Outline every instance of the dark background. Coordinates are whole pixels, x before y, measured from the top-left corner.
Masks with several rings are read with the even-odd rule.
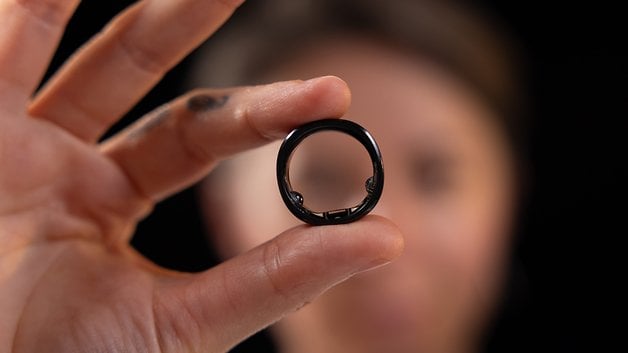
[[[520,232],[513,256],[512,273],[502,311],[487,338],[486,352],[566,352],[618,350],[623,317],[619,313],[619,284],[626,280],[619,240],[627,235],[625,221],[626,139],[628,111],[626,56],[626,20],[618,6],[569,4],[561,7],[549,7],[543,3],[481,1],[486,10],[495,15],[518,40],[524,52],[524,70],[532,117],[527,151],[529,163],[530,186],[522,214]],[[186,271],[201,271],[218,262],[204,238],[193,187],[157,205],[154,213],[140,224],[132,244],[155,262],[170,268]],[[70,24],[51,67],[51,73],[79,46],[91,37],[115,14],[134,1],[125,0],[84,0]],[[191,60],[187,59],[169,74],[114,130],[118,129],[160,104],[183,93],[182,81]],[[234,350],[238,352],[269,350],[266,334],[257,335]]]

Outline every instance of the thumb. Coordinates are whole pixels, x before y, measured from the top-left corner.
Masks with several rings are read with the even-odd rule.
[[[244,254],[207,271],[176,282],[164,284],[156,293],[154,306],[157,334],[163,352],[186,350],[214,352],[226,351],[252,334],[275,322],[285,315],[298,309],[334,285],[347,279],[353,275],[384,264],[398,256],[404,247],[400,230],[391,222],[379,216],[369,216],[357,222],[343,225],[316,227],[302,226],[288,230],[272,240]]]

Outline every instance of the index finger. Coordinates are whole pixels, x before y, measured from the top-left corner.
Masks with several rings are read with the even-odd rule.
[[[316,119],[339,117],[345,113],[350,103],[350,92],[345,82],[336,77],[324,77],[307,81],[290,81],[261,86],[216,90],[201,90],[182,97],[163,107],[102,144],[100,149],[121,168],[142,195],[153,200],[158,200],[189,185],[204,176],[216,162],[237,153],[283,137],[294,127]]]

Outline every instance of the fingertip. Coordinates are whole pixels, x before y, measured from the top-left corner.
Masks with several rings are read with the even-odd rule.
[[[351,103],[351,92],[347,83],[339,77],[330,75],[319,77],[306,81],[306,84],[310,86],[313,91],[311,101],[312,105],[317,107],[319,118],[338,118],[344,115],[347,111]]]
[[[403,234],[400,228],[393,222],[389,219],[378,215],[367,215],[362,220],[365,224],[367,228],[372,229],[376,232],[375,236],[383,243],[381,248],[387,256],[384,256],[391,261],[400,256],[403,252],[405,245]]]
[[[344,80],[337,76],[331,75],[320,77],[329,87],[330,91],[337,95],[340,102],[345,104],[345,110],[348,109],[352,97],[350,88]]]
[[[389,263],[401,255],[405,246],[403,235],[399,227],[393,222],[385,217],[374,215],[369,215],[356,222],[346,225],[349,236],[354,235],[359,242],[356,248],[362,257],[371,259],[359,270],[368,270]]]

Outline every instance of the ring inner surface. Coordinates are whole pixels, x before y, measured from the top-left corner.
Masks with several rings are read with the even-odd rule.
[[[353,137],[345,133],[331,130],[324,130],[311,135],[304,139],[293,151],[288,164],[288,180],[293,192],[297,192],[301,195],[304,207],[313,213],[325,218],[332,217],[341,217],[347,212],[354,212],[364,201],[368,195],[366,187],[367,182],[374,174],[372,162],[368,152],[360,142]]]

